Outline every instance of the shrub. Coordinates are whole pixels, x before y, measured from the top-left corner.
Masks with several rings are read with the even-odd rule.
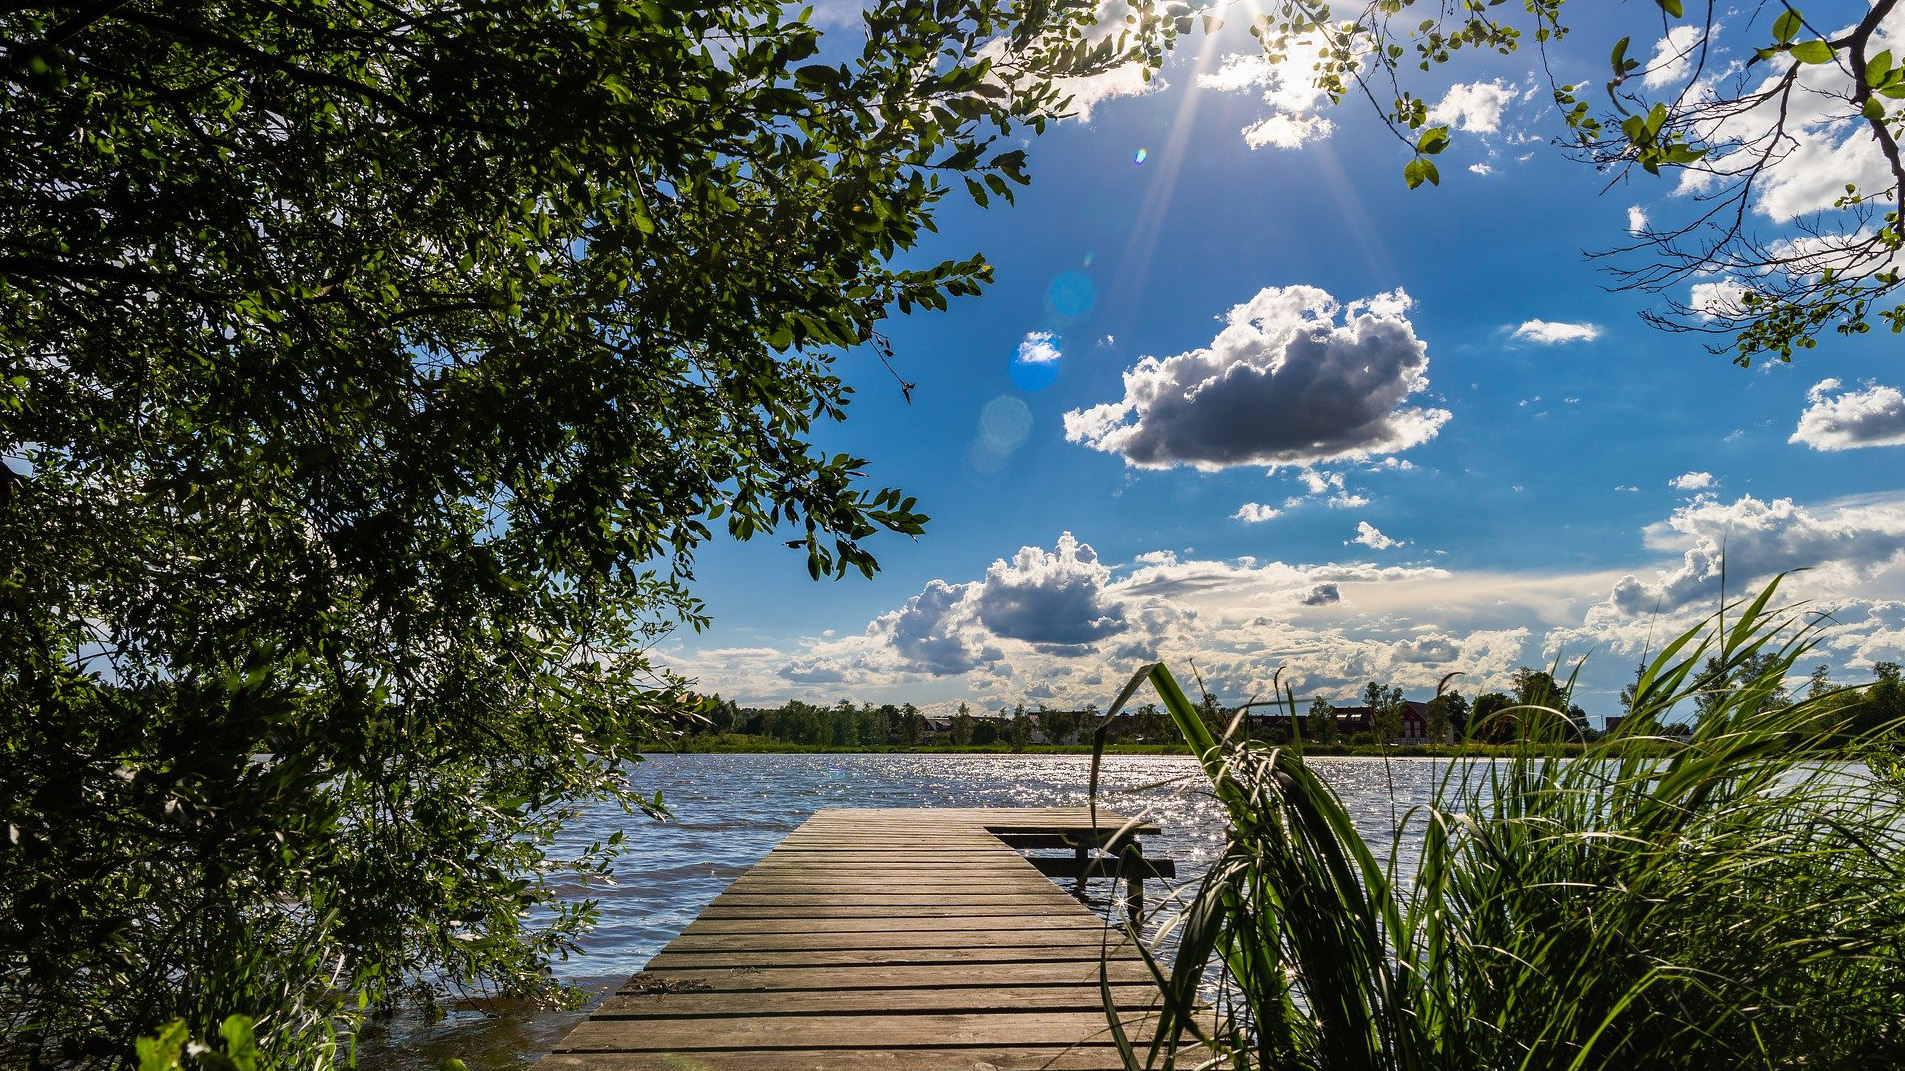
[[[1367,846],[1334,793],[1293,750],[1213,740],[1166,669],[1145,670],[1202,762],[1233,823],[1227,845],[1180,918],[1164,1038],[1186,1023],[1231,1066],[1258,1068],[1819,1068],[1900,1066],[1905,1048],[1905,799],[1854,760],[1872,735],[1841,745],[1841,719],[1815,700],[1762,704],[1809,644],[1804,630],[1782,644],[1784,619],[1765,611],[1775,583],[1716,635],[1683,634],[1642,673],[1635,711],[1614,740],[1586,745],[1585,761],[1550,758],[1539,733],[1503,762],[1453,763],[1433,802],[1412,816],[1423,840],[1418,863],[1401,874]],[[1669,711],[1699,688],[1698,665],[1709,654],[1727,668],[1758,661],[1753,674],[1698,724],[1688,745],[1661,754],[1641,745]],[[1127,1051],[1127,1064],[1172,1065],[1187,1054],[1168,1043]],[[1208,970],[1217,975],[1215,1007],[1196,1007]]]

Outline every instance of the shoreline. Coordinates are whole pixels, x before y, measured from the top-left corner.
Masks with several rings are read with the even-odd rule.
[[[1006,745],[965,746],[947,745],[878,745],[844,746],[794,743],[738,734],[687,737],[667,746],[644,746],[643,754],[790,754],[1021,755],[1032,756],[1065,755],[1089,756],[1093,749],[1086,744],[1030,745],[1016,752]],[[1526,744],[1470,744],[1433,747],[1419,744],[1383,745],[1303,745],[1302,754],[1311,757],[1499,758],[1522,754],[1562,758],[1582,756],[1590,746],[1582,743]],[[1191,757],[1190,749],[1182,744],[1119,743],[1107,745],[1103,753],[1109,756]],[[1674,746],[1660,741],[1647,741],[1641,746],[1664,753]]]

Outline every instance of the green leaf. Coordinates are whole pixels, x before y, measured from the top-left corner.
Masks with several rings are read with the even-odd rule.
[[[1682,0],[1657,0],[1658,5],[1665,14],[1673,18],[1680,18],[1684,15]]]
[[[1861,113],[1864,118],[1875,121],[1883,120],[1886,114],[1886,110],[1881,100],[1876,97],[1868,97],[1862,106]]]
[[[1623,77],[1630,68],[1627,66],[1626,53],[1631,41],[1630,37],[1623,37],[1614,45],[1610,55],[1610,65],[1617,79]]]
[[[1803,27],[1803,20],[1797,11],[1788,10],[1775,21],[1773,28],[1774,37],[1777,43],[1782,45],[1792,42]]]
[[[1831,61],[1836,54],[1832,46],[1820,38],[1793,45],[1789,53],[1799,62],[1809,64],[1823,64]]]
[[[1891,51],[1888,49],[1868,58],[1864,75],[1865,84],[1869,87],[1875,88],[1885,83],[1888,76],[1892,73],[1894,60]]]
[[[180,1066],[180,1054],[190,1034],[184,1019],[176,1019],[164,1026],[155,1036],[137,1038],[135,1045],[141,1071],[176,1071]]]
[[[225,1052],[238,1071],[258,1071],[261,1059],[261,1053],[256,1041],[253,1021],[249,1016],[233,1015],[226,1018],[221,1025],[220,1032],[226,1044]]]
[[[1447,147],[1450,141],[1450,128],[1446,126],[1438,126],[1425,131],[1419,138],[1416,144],[1417,152],[1427,155],[1439,154]]]

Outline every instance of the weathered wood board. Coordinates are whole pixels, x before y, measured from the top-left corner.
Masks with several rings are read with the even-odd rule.
[[[1151,1039],[1158,996],[1150,972],[1124,935],[1053,884],[1007,842],[1053,846],[1118,845],[1157,828],[1081,807],[1019,809],[843,809],[818,812],[713,901],[691,924],[538,1064],[538,1071],[1110,1071],[1123,1067],[1102,1004],[1101,980],[1107,983],[1125,1029],[1141,1047]]]

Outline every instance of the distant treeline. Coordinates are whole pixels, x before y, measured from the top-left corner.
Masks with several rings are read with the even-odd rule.
[[[1362,691],[1361,704],[1339,704],[1325,697],[1228,707],[1208,691],[1199,705],[1215,732],[1230,729],[1278,744],[1297,738],[1327,747],[1468,741],[1508,743],[1526,732],[1529,717],[1559,717],[1563,738],[1588,742],[1602,735],[1587,712],[1571,700],[1566,685],[1547,672],[1524,667],[1514,674],[1511,691],[1488,691],[1471,698],[1451,688],[1426,701],[1405,699],[1400,688],[1371,680]],[[689,737],[736,735],[808,747],[844,749],[934,746],[1023,749],[1033,745],[1088,744],[1101,714],[1096,704],[1072,711],[1022,703],[979,713],[963,702],[952,715],[927,715],[912,704],[856,704],[845,698],[828,707],[795,700],[774,708],[745,707],[716,695],[704,701],[699,717],[683,728]],[[1873,683],[1849,687],[1834,685],[1824,664],[1814,669],[1803,688],[1807,697],[1831,697],[1826,707],[1842,718],[1846,732],[1905,719],[1905,695],[1897,663],[1878,663]],[[1107,727],[1107,742],[1115,744],[1175,744],[1178,736],[1155,703],[1122,711]],[[1687,720],[1658,726],[1659,735],[1685,736],[1694,722],[1724,704],[1748,673],[1723,674],[1711,663]],[[1762,705],[1781,706],[1796,697],[1784,686],[1761,696]],[[1631,684],[1621,694],[1622,713],[1607,720],[1611,730],[1624,718],[1634,690]]]

